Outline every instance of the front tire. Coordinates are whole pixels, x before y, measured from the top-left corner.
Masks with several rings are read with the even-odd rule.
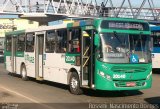
[[[80,82],[79,77],[77,73],[73,72],[70,77],[69,84],[69,88],[71,93],[77,95],[79,95],[83,93],[82,89],[80,87]]]
[[[27,81],[28,80],[27,73],[25,65],[22,65],[21,76],[22,76],[22,80]]]
[[[8,72],[8,75],[12,76],[14,75],[10,72]]]

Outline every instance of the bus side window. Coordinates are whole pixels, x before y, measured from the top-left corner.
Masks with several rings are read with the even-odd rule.
[[[24,42],[25,44],[25,35],[23,34],[24,35],[20,35],[18,36],[17,45],[17,51],[24,51],[25,47]]]
[[[30,33],[26,35],[26,52],[34,52],[34,47],[35,37],[34,33]]]
[[[73,53],[79,53],[80,51],[80,41],[81,33],[81,29],[73,29],[70,31],[70,35],[68,39],[68,52]]]
[[[55,50],[55,40],[56,36],[55,31],[49,31],[48,33],[47,31],[46,38],[46,43],[45,41],[46,45],[46,48],[45,49],[46,53],[53,53]]]
[[[56,48],[56,52],[59,53],[65,53],[66,52],[67,42],[67,30],[65,29],[61,29],[63,30],[57,30],[57,35]]]
[[[6,39],[6,51],[11,51],[11,36],[7,36]]]

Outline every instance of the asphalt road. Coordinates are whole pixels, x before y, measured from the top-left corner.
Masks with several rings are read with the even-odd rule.
[[[8,75],[8,72],[4,69],[3,64],[0,64],[0,103],[2,103],[0,107],[0,109],[7,107],[5,106],[12,107],[17,107],[21,109],[31,109],[29,108],[38,109],[75,109],[102,108],[97,106],[100,106],[105,105],[110,106],[110,104],[125,103],[137,103],[141,103],[145,105],[150,106],[150,104],[156,108],[158,108],[158,104],[160,104],[160,73],[154,74],[153,75],[153,85],[151,89],[144,90],[138,91],[113,91],[115,92],[109,91],[98,91],[85,89],[83,95],[76,95],[70,94],[70,93],[67,86],[51,82],[46,81],[42,82],[39,82],[33,79],[31,79],[28,81],[23,81],[20,77],[15,75],[15,76]],[[140,106],[145,109],[146,107]],[[100,105],[98,104],[96,103],[100,103]],[[102,107],[105,108],[107,107]]]

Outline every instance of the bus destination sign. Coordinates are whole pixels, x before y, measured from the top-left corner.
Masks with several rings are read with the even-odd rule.
[[[141,24],[135,23],[129,22],[131,23],[125,22],[109,22],[109,23],[108,27],[111,28],[120,29],[124,29],[137,30],[143,30],[143,25]]]
[[[145,31],[143,30],[148,31],[149,31],[149,27],[147,23],[141,22],[127,21],[117,21],[103,20],[101,23],[101,28],[106,29],[112,29],[127,30],[134,30]]]

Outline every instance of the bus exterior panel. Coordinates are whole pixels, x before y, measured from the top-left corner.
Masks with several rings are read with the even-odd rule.
[[[155,69],[153,68],[158,69],[160,68],[160,53],[155,53],[153,50],[152,55],[152,68]],[[155,50],[155,47],[154,48]]]
[[[11,52],[7,51],[7,53],[5,50],[4,56],[5,62],[5,66],[6,70],[9,70],[7,71],[12,72],[12,68],[11,65],[12,67],[11,62]]]
[[[16,73],[20,75],[21,75],[21,67],[22,63],[26,62],[25,61],[24,56],[24,52],[17,52],[16,55],[16,64],[17,62],[16,67]]]
[[[152,58],[152,68],[155,69],[159,69],[160,67],[160,26],[151,26],[151,30],[152,34],[151,34],[153,39],[153,43]]]
[[[35,71],[35,55],[34,54],[29,52],[25,52],[24,56],[25,55],[24,59],[25,57],[25,61],[24,61],[27,72],[27,76],[35,78],[36,77],[35,74],[36,74]]]
[[[68,82],[69,76],[68,78],[71,69],[75,69],[76,72],[77,70],[77,72],[80,76],[80,67],[76,67],[76,66],[70,64],[66,64],[65,59],[65,54],[49,53],[44,54],[46,55],[46,60],[43,62],[45,62],[44,69],[44,79],[47,80],[60,83],[65,84],[69,84]]]
[[[6,42],[5,40],[6,45],[5,54],[4,53],[5,57],[5,64],[6,68],[9,72],[13,72],[19,74],[20,74],[21,70],[21,65],[24,61],[24,51],[22,47],[24,47],[24,34],[25,34],[24,30],[22,30],[18,31],[10,32],[6,33]],[[14,44],[15,44],[17,45],[13,47]],[[9,36],[10,38],[8,41]]]
[[[149,37],[151,33],[147,22],[132,19],[128,19],[111,18],[95,21],[95,25],[98,30],[99,36],[101,39],[101,44],[105,41],[109,40],[112,44],[110,45],[112,45],[112,49],[116,49],[113,47],[118,45],[117,43],[121,43],[119,45],[122,45],[126,43],[125,47],[129,45],[130,49],[130,51],[123,51],[119,53],[115,53],[115,51],[108,52],[105,54],[102,50],[103,54],[102,55],[107,57],[105,59],[97,58],[98,56],[102,54],[97,53],[95,59],[96,57],[95,66],[95,71],[94,75],[95,81],[95,89],[104,90],[132,90],[147,89],[151,87],[152,81],[152,72],[151,57],[151,53],[146,51],[149,51],[150,49],[149,45],[150,37]],[[137,48],[136,45],[132,46],[134,43],[129,41],[135,41],[135,44],[137,40],[137,43],[141,39],[137,38],[138,37],[143,38],[142,43],[137,44]],[[143,46],[146,46],[147,48],[148,49],[144,50]],[[114,42],[110,40],[115,39]],[[123,57],[127,55],[129,57]],[[132,36],[134,40],[131,39]],[[135,59],[135,61],[131,60]],[[104,24],[101,23],[103,22]],[[105,40],[103,39],[106,38]]]
[[[127,65],[122,64],[118,65],[110,64],[106,64],[102,62],[97,61],[96,68],[97,66],[97,69],[95,75],[95,88],[101,90],[135,90],[146,89],[151,88],[152,79],[151,75],[152,71],[151,73],[152,67],[151,69],[151,64],[147,65],[145,63],[142,67],[138,67],[141,65],[137,64],[133,65],[125,64]],[[102,73],[106,74],[103,77]]]

